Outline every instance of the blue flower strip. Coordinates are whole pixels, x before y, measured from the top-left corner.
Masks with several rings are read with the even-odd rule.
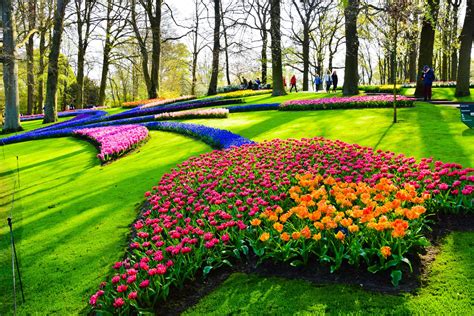
[[[157,130],[175,132],[187,136],[198,138],[212,147],[218,149],[226,149],[237,145],[237,147],[248,144],[254,144],[255,142],[226,130],[218,129],[196,124],[173,122],[150,122],[141,124],[151,130]]]

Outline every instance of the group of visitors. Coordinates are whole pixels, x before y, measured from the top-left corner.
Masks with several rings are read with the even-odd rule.
[[[325,89],[327,93],[329,93],[331,89],[331,85],[333,87],[331,91],[336,92],[338,83],[338,76],[335,70],[334,70],[331,75],[331,70],[327,70],[326,74],[325,74],[322,79],[317,73],[313,81],[314,89],[317,92],[322,89],[323,84],[325,85]]]
[[[244,89],[249,89],[256,90],[261,89],[263,88],[261,80],[258,78],[253,81],[252,80],[248,80],[244,77],[242,77],[241,84],[241,88]]]
[[[317,92],[322,89],[324,83],[325,87],[326,92],[330,92],[332,85],[332,92],[336,92],[337,87],[338,83],[338,76],[335,70],[331,73],[329,69],[322,79],[317,73],[313,80],[313,86],[315,91]],[[293,75],[290,80],[290,92],[292,92],[294,88],[296,92],[298,92],[297,87],[297,79],[295,75]],[[283,84],[285,88],[287,87],[286,78],[283,78]]]

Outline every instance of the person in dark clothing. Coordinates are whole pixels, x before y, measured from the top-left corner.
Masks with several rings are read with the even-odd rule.
[[[290,87],[290,91],[291,93],[294,87],[297,93],[298,92],[296,84],[296,77],[297,76],[293,75],[290,80],[290,84],[291,88]]]
[[[333,92],[336,92],[338,81],[338,77],[336,71],[333,71],[331,78],[332,78],[333,88]]]
[[[253,84],[252,80],[250,80],[248,81],[248,85],[247,89],[253,89]]]
[[[260,79],[258,77],[255,81],[255,84],[258,86],[255,88],[260,89],[261,83]]]
[[[432,84],[435,79],[434,70],[428,66],[426,64],[423,68],[423,72],[422,77],[424,88],[424,101],[426,101],[431,100],[432,96]]]
[[[243,77],[242,78],[242,89],[246,89],[248,85],[247,79]]]
[[[319,75],[320,74],[316,74],[316,75],[313,82],[314,84],[314,88],[315,92],[318,92],[319,88],[322,83],[322,81]]]

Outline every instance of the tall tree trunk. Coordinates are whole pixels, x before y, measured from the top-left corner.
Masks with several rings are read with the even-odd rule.
[[[469,84],[470,78],[471,54],[473,42],[474,24],[474,0],[467,0],[466,11],[463,28],[460,37],[460,42],[461,44],[459,54],[459,62],[455,97],[470,96]]]
[[[77,71],[76,79],[77,83],[77,89],[75,103],[75,107],[78,109],[82,109],[84,104],[84,68],[85,56],[85,52],[81,46],[80,44],[79,46],[78,52]]]
[[[191,90],[191,95],[195,95],[196,93],[197,75],[196,77],[197,67],[197,62],[199,53],[198,42],[199,26],[200,22],[199,9],[199,4],[198,0],[194,1],[195,8],[194,15],[195,21],[194,30],[192,31],[194,38],[193,36],[193,41],[192,64],[192,68],[191,73],[192,77]]]
[[[109,70],[111,46],[111,30],[113,21],[112,21],[111,17],[113,6],[113,0],[107,0],[107,15],[106,30],[104,47],[103,52],[103,61],[102,66],[100,86],[99,91],[98,106],[104,106],[106,97],[105,95],[106,91],[108,72]]]
[[[304,25],[303,30],[303,45],[302,49],[303,67],[303,91],[308,91],[309,89],[308,85],[309,79],[309,58],[310,58],[309,54],[310,40],[309,27],[308,25]]]
[[[458,56],[458,50],[456,45],[458,40],[458,10],[462,0],[449,0],[453,6],[453,17],[451,35],[451,67],[450,76],[449,81],[455,81],[457,76]]]
[[[157,10],[155,17],[153,19],[153,23],[151,20],[152,40],[152,59],[151,72],[150,76],[151,82],[150,90],[148,92],[148,97],[151,99],[157,98],[159,89],[159,80],[158,80],[160,65],[161,37],[161,0],[158,0],[159,4],[156,10]]]
[[[51,42],[51,46],[49,55],[48,72],[46,91],[46,97],[44,109],[44,116],[43,123],[53,122],[57,121],[57,100],[56,96],[58,83],[58,63],[60,51],[61,40],[63,29],[63,24],[66,6],[69,0],[57,0],[57,2],[54,14],[54,21],[53,34]]]
[[[357,32],[357,20],[359,9],[359,0],[348,0],[344,8],[345,24],[346,48],[345,68],[343,90],[343,95],[354,95],[358,94],[358,83],[359,79],[358,72],[358,50],[359,44]]]
[[[268,59],[267,54],[268,38],[268,34],[266,29],[260,31],[261,33],[262,40],[261,61],[261,74],[262,78],[261,81],[264,86],[267,82],[267,61]]]
[[[18,81],[18,67],[16,59],[16,39],[15,16],[13,10],[13,5],[11,0],[2,0],[1,3],[3,26],[3,51],[4,55],[3,64],[3,75],[5,99],[5,115],[3,127],[3,132],[10,132],[23,130],[20,124],[19,102]]]
[[[219,62],[220,44],[219,40],[220,34],[220,20],[221,22],[220,13],[220,0],[214,0],[214,16],[215,14],[214,21],[214,43],[212,52],[213,52],[212,68],[211,77],[208,90],[208,95],[215,95],[217,92],[217,85],[219,69]]]
[[[446,12],[444,12],[444,27],[442,33],[442,47],[441,70],[441,81],[447,81],[448,79],[448,62],[450,53],[449,40],[449,26],[451,14],[451,6],[449,1],[446,1]]]
[[[439,5],[439,0],[427,0],[426,11],[422,23],[421,38],[419,46],[418,65],[418,69],[428,64],[429,68],[433,66],[433,51],[435,36],[435,27],[437,20]],[[417,83],[415,93],[415,97],[423,97],[423,82],[421,77],[421,73],[417,73]]]
[[[109,40],[106,37],[106,41],[104,46],[103,57],[102,69],[101,74],[101,78],[99,92],[98,106],[104,106],[106,97],[106,89],[108,73],[109,69],[110,59],[110,53],[111,49]]]
[[[40,34],[39,53],[39,57],[38,78],[38,82],[37,103],[35,113],[42,113],[44,98],[44,82],[43,78],[45,67],[44,54],[45,56],[46,50],[46,36],[47,30],[46,29],[42,30],[41,30]]]
[[[27,62],[27,114],[32,114],[34,109],[35,100],[35,96],[34,92],[35,88],[34,63],[34,37],[32,33],[28,39],[26,46]],[[35,28],[36,18],[36,0],[28,0],[28,27],[30,31]]]
[[[272,72],[273,88],[272,95],[276,96],[287,95],[283,85],[283,69],[282,62],[281,41],[281,37],[280,22],[281,18],[280,1],[282,0],[270,0],[270,6],[271,34],[272,67]]]
[[[223,9],[221,4],[220,9],[220,14],[222,27],[223,31],[224,43],[225,63],[225,69],[226,75],[227,85],[231,86],[230,73],[229,53],[228,51],[228,40],[227,31],[224,20],[224,14]]]
[[[414,38],[410,38],[409,51],[409,62],[408,60],[409,68],[409,81],[412,82],[416,82],[417,76],[416,57],[417,59],[417,49],[416,42]]]

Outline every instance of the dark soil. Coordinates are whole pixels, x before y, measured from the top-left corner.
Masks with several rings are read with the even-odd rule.
[[[443,238],[452,231],[474,231],[474,214],[464,215],[447,215],[443,214],[438,216],[429,237],[432,245],[418,256],[409,258],[412,264],[413,272],[409,271],[408,266],[403,272],[403,279],[397,288],[392,285],[389,272],[381,272],[374,274],[367,271],[365,266],[357,268],[346,264],[334,273],[330,273],[329,267],[317,264],[300,267],[292,267],[288,263],[267,261],[258,265],[256,256],[250,256],[246,262],[235,262],[234,267],[225,267],[212,271],[206,278],[199,274],[194,281],[187,282],[182,289],[172,289],[169,296],[165,302],[161,302],[157,311],[157,315],[178,315],[199,302],[199,300],[207,295],[222,284],[232,273],[239,272],[250,274],[256,274],[267,277],[279,277],[289,279],[296,279],[308,281],[317,284],[344,284],[351,285],[371,291],[396,295],[405,292],[414,292],[427,281],[430,271],[430,265],[435,259],[439,251],[440,244]]]

